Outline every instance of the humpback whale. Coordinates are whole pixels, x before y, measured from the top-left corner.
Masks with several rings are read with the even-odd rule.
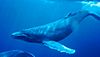
[[[80,23],[81,22],[88,16],[93,16],[95,19],[100,20],[100,17],[92,13],[91,13],[87,10],[82,10],[74,13],[70,13],[66,16],[68,17],[65,17],[51,23],[50,23],[43,25],[34,27],[27,29],[22,30],[17,32],[12,33],[12,35],[11,36],[15,39],[23,40],[27,42],[34,43],[41,43],[46,46],[50,48],[51,49],[52,49],[62,52],[70,54],[74,54],[75,53],[75,49],[74,49],[67,47],[64,45],[58,42],[59,41],[65,38],[71,34],[71,33],[77,29]]]
[[[0,53],[0,57],[36,57],[32,54],[27,52],[25,52],[21,50],[12,50],[10,51],[5,51]]]

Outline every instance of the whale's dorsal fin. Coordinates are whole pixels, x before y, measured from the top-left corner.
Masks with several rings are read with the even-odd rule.
[[[57,42],[53,41],[43,41],[43,44],[48,47],[50,48],[58,51],[63,52],[70,54],[74,54],[75,52],[75,50],[67,47]]]
[[[77,13],[75,12],[69,12],[64,18],[64,19],[68,19],[67,18],[75,15]]]
[[[66,19],[70,16],[71,16],[71,12],[70,12],[63,18]]]

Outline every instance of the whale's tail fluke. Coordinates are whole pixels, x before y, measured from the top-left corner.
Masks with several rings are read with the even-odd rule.
[[[43,44],[48,47],[50,48],[58,51],[63,52],[70,54],[74,54],[75,52],[75,50],[67,47],[57,42],[53,41],[43,41]]]

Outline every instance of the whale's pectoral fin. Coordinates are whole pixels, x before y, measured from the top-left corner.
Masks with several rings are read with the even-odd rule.
[[[43,41],[43,44],[48,47],[50,48],[58,51],[63,52],[70,54],[74,54],[75,52],[75,50],[67,47],[57,42],[53,41]]]

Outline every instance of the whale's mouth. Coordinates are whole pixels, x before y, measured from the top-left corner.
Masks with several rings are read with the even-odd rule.
[[[16,39],[20,39],[27,38],[27,35],[23,33],[19,32],[14,32],[16,33],[12,33],[11,36],[12,38]]]
[[[34,42],[34,39],[30,38],[27,34],[20,32],[14,32],[16,33],[12,33],[11,37],[15,39],[21,40],[29,42]]]
[[[36,35],[32,36],[29,34],[21,32],[14,32],[16,33],[12,33],[11,36],[13,39],[23,40],[29,42],[35,42],[40,43],[41,41],[40,42]]]

